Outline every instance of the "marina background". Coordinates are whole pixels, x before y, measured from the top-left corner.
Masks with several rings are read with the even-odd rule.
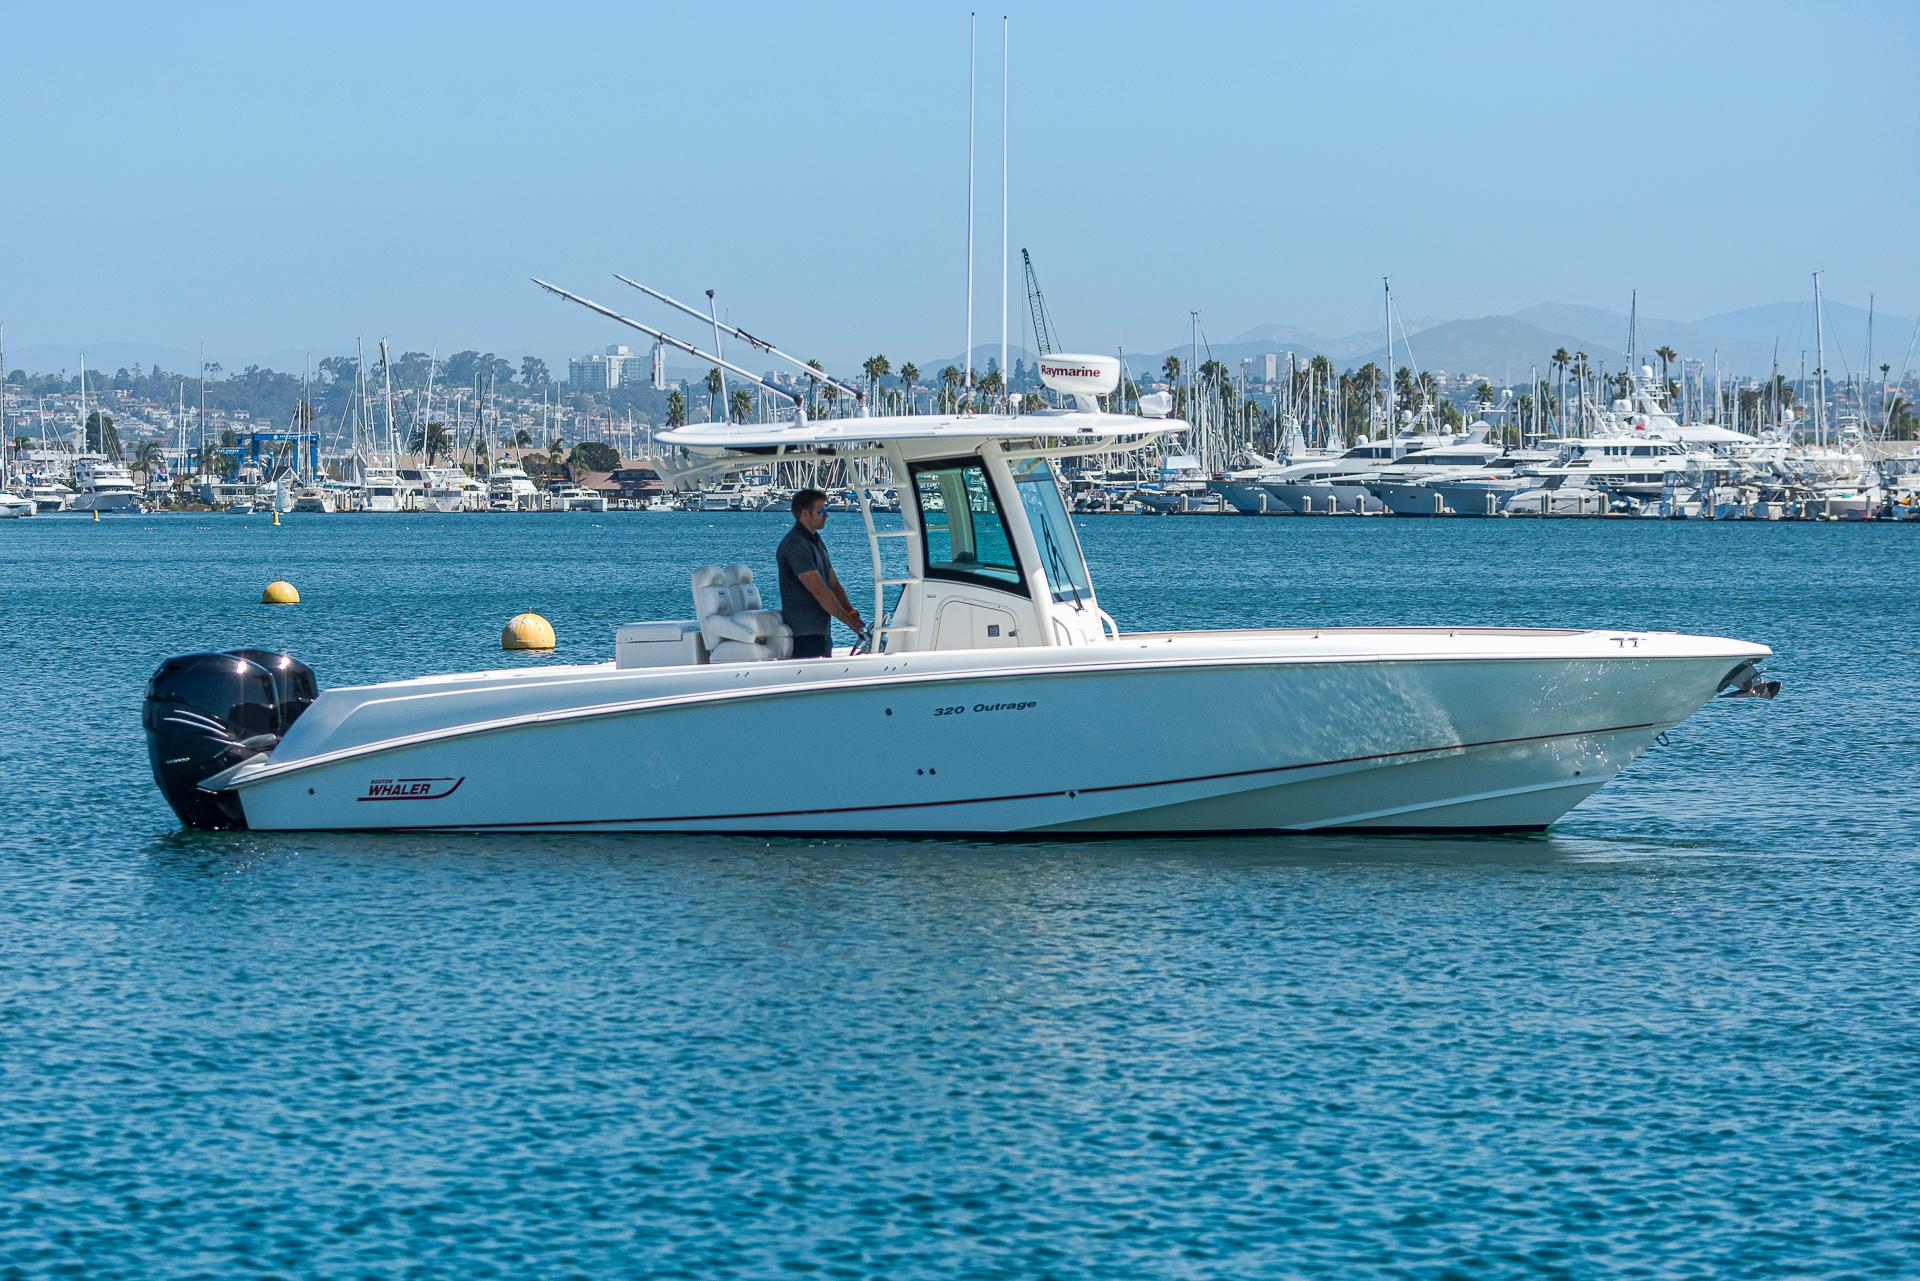
[[[1106,522],[1088,545],[1104,602],[1135,627],[1236,626],[1254,599],[1273,624],[1632,623],[1759,639],[1775,647],[1780,699],[1715,701],[1543,837],[1321,837],[1043,842],[316,835],[182,832],[151,785],[137,727],[141,683],[163,655],[248,641],[312,659],[327,686],[438,670],[607,657],[618,622],[687,611],[689,567],[719,558],[765,565],[786,521],[773,513],[613,517],[250,521],[180,516],[18,523],[0,543],[0,701],[15,729],[0,739],[4,1063],[0,1061],[0,1260],[10,1272],[169,1277],[245,1271],[473,1276],[540,1273],[1232,1276],[1309,1271],[1380,1277],[1449,1266],[1478,1275],[1900,1276],[1911,1270],[1920,979],[1920,701],[1913,698],[1920,626],[1904,530],[1808,523],[1187,520]],[[526,607],[553,618],[562,644],[551,660],[501,655],[499,622]],[[800,726],[754,761],[711,761],[713,770],[774,770],[787,752],[834,752]],[[859,520],[833,516],[826,533],[859,596]],[[273,577],[299,585],[300,607],[255,604]]]

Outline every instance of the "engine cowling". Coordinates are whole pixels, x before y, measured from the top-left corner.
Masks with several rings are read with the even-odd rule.
[[[200,782],[272,748],[317,696],[317,684],[312,669],[286,655],[258,649],[238,649],[224,652],[181,655],[164,660],[147,685],[142,716],[154,778],[175,814],[189,827],[220,831],[246,827],[243,810],[232,793],[202,790]]]

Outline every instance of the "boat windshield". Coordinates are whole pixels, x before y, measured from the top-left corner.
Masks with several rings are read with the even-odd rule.
[[[1062,500],[1051,467],[1044,459],[1030,458],[1013,463],[1013,472],[1021,504],[1038,545],[1050,588],[1056,601],[1081,601],[1092,593],[1083,555]]]
[[[912,470],[920,511],[925,562],[929,575],[985,580],[999,586],[1018,586],[1023,581],[1003,516],[982,464],[976,460],[932,464]]]

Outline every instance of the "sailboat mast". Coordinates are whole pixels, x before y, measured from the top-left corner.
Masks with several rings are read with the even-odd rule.
[[[198,400],[197,420],[199,452],[204,458],[207,446],[206,425],[206,364],[204,356],[204,343],[201,343],[199,353]]]
[[[1817,391],[1815,407],[1817,444],[1823,448],[1826,443],[1825,406],[1826,388],[1824,357],[1823,307],[1820,286],[1820,272],[1816,271],[1813,276],[1816,330],[1816,370]]]
[[[1385,372],[1385,398],[1384,402],[1387,436],[1391,437],[1395,430],[1395,392],[1391,310],[1390,277],[1382,276],[1385,316],[1384,322],[1386,359]]]
[[[386,413],[390,468],[398,475],[398,454],[391,377],[391,370],[388,341],[383,338],[380,344],[380,350],[384,387],[384,401]]]
[[[1873,367],[1873,339],[1875,300],[1875,295],[1870,292],[1867,331],[1866,361],[1863,371],[1863,393],[1860,399],[1863,410],[1863,430],[1871,431],[1872,417],[1870,402],[1871,394],[1871,375]]]

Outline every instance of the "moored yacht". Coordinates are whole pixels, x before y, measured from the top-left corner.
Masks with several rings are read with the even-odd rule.
[[[576,484],[562,485],[552,493],[553,510],[565,512],[583,512],[600,513],[608,510],[605,496]]]
[[[788,660],[792,640],[743,565],[690,566],[691,616],[621,627],[612,661],[475,672],[317,691],[310,669],[286,656],[244,649],[168,660],[150,682],[144,716],[156,779],[181,818],[192,826],[297,829],[1100,834],[1356,828],[1543,828],[1620,771],[1662,733],[1722,691],[1772,693],[1756,667],[1771,651],[1744,641],[1630,630],[1451,627],[1126,631],[1105,611],[1061,496],[1054,460],[1148,449],[1186,426],[1176,420],[1105,413],[1098,400],[1119,384],[1117,359],[1054,355],[1041,375],[1076,408],[1015,415],[866,417],[810,422],[796,393],[792,422],[703,424],[666,430],[658,438],[694,459],[681,481],[785,463],[862,472],[861,495],[885,472],[902,499],[899,525],[882,529],[863,509],[874,581],[871,630],[853,647],[820,659]],[[780,770],[730,771],[711,764],[755,759],[800,724],[836,750],[789,755]]]
[[[33,502],[37,514],[55,514],[68,510],[74,496],[71,489],[59,481],[47,478],[29,478],[24,494]]]
[[[369,461],[363,457],[357,459],[358,484],[361,494],[356,510],[381,513],[393,513],[411,510],[410,496],[397,468],[389,464]]]
[[[125,467],[102,454],[82,453],[73,459],[73,476],[77,491],[69,505],[69,510],[113,513],[140,512],[145,510],[136,486]]]
[[[1363,437],[1336,457],[1305,460],[1282,469],[1260,482],[1271,497],[1287,509],[1300,514],[1381,513],[1387,508],[1366,486],[1376,472],[1409,453],[1458,444],[1463,438],[1452,434],[1400,434],[1375,441]]]
[[[541,507],[539,490],[530,477],[520,466],[510,463],[503,463],[492,470],[487,481],[488,509],[497,512],[515,512],[538,511]]]

